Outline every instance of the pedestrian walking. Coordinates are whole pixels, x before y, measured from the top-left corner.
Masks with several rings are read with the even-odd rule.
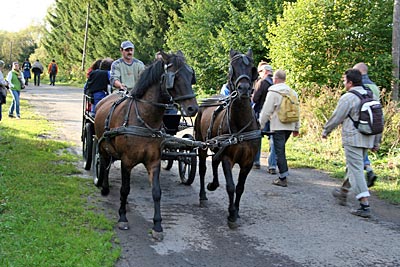
[[[297,105],[298,103],[298,94],[286,84],[286,73],[282,70],[277,70],[273,76],[273,83],[275,84],[270,87],[261,111],[259,121],[262,128],[270,120],[270,129],[274,136],[274,146],[277,160],[277,164],[279,171],[279,177],[273,181],[273,184],[278,186],[287,187],[288,185],[288,178],[289,174],[287,162],[285,145],[291,134],[295,137],[299,135],[300,122],[298,116],[296,121],[290,122],[283,121],[280,115],[284,98],[284,95],[292,95],[296,100]]]
[[[20,119],[20,92],[24,87],[25,81],[23,75],[23,74],[20,70],[19,63],[17,62],[13,62],[12,65],[12,70],[8,73],[7,77],[7,81],[8,81],[13,100],[8,112],[8,116],[12,118],[14,118],[14,111],[15,109],[17,119]]]
[[[323,127],[322,138],[326,138],[337,126],[342,125],[342,142],[344,149],[346,161],[347,176],[349,179],[348,187],[344,186],[333,191],[333,196],[339,200],[339,204],[346,205],[347,194],[349,190],[355,191],[356,197],[360,204],[359,208],[350,212],[354,215],[369,218],[371,215],[369,200],[370,195],[364,175],[364,159],[369,148],[376,152],[379,148],[381,135],[366,135],[361,133],[354,125],[353,120],[359,117],[361,100],[356,94],[350,92],[355,91],[361,94],[367,94],[367,90],[363,87],[361,72],[357,69],[349,69],[344,73],[343,80],[347,92],[341,96],[335,109],[332,115]]]
[[[32,67],[32,71],[34,75],[34,85],[36,86],[40,86],[40,81],[41,75],[43,72],[44,68],[42,64],[40,62],[38,58],[33,64]]]

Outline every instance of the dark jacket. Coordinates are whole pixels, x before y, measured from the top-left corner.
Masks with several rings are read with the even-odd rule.
[[[253,108],[257,115],[259,114],[262,108],[266,98],[268,91],[269,88],[273,83],[270,75],[264,79],[259,79],[256,84],[252,99],[252,100],[254,104]]]
[[[107,87],[110,82],[109,79],[109,72],[110,71],[97,69],[91,72],[87,81],[86,88],[87,88],[85,92],[87,95],[88,93],[92,94],[96,92],[104,91],[106,92],[107,91]]]

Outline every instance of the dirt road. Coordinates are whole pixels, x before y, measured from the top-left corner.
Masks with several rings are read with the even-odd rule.
[[[227,267],[244,266],[248,267],[263,266],[400,266],[400,208],[371,197],[371,204],[373,215],[371,219],[358,218],[349,213],[350,208],[357,205],[353,195],[347,207],[338,206],[331,194],[332,189],[339,185],[339,181],[331,178],[325,173],[309,169],[291,169],[288,188],[275,187],[271,183],[275,176],[266,173],[265,158],[261,170],[252,170],[248,178],[241,204],[241,226],[236,230],[230,230],[226,224],[227,210],[227,198],[223,176],[221,171],[220,188],[214,192],[208,192],[209,208],[200,208],[198,197],[199,190],[198,175],[192,187],[180,185],[176,165],[169,171],[162,170],[161,177],[163,194],[161,204],[164,232],[164,241],[154,242],[147,231],[152,228],[153,204],[146,171],[142,166],[135,167],[133,171],[128,213],[131,229],[126,231],[115,230],[123,249],[121,258],[115,265],[119,267],[176,266],[216,266]],[[82,90],[75,88],[42,86],[38,88],[30,86],[22,92],[22,98],[29,100],[36,110],[58,126],[59,131],[53,133],[55,137],[73,142],[75,153],[80,153],[80,144],[82,108]],[[116,222],[119,205],[119,194],[120,176],[118,162],[112,166],[110,177],[112,187],[110,195],[105,198],[98,195],[104,212]],[[210,177],[211,169],[209,165],[207,173]],[[83,176],[90,174],[82,169]]]

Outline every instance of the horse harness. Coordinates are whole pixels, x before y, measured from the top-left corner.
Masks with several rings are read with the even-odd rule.
[[[223,98],[213,99],[212,98],[204,100],[200,107],[205,107],[218,106],[213,112],[210,124],[207,130],[207,135],[205,143],[205,149],[209,148],[212,149],[218,148],[218,150],[213,156],[213,160],[217,160],[222,153],[226,147],[244,142],[245,141],[261,138],[261,130],[245,131],[251,125],[252,121],[251,119],[243,128],[236,132],[233,132],[231,128],[229,123],[231,115],[229,106],[237,99],[238,95],[237,91],[233,91],[229,96]],[[212,137],[212,131],[216,116],[225,109],[226,109],[224,117],[218,127],[217,135],[214,137]],[[226,121],[228,128],[229,134],[221,134],[221,132],[224,121]],[[253,115],[255,119],[255,115],[253,111]]]
[[[170,136],[162,128],[158,129],[153,128],[148,125],[139,114],[139,110],[137,104],[138,102],[150,104],[165,109],[174,105],[175,101],[180,101],[196,97],[194,93],[173,98],[169,92],[174,86],[175,74],[179,72],[184,67],[188,68],[186,64],[174,72],[168,70],[168,68],[172,66],[172,63],[164,65],[164,74],[162,74],[160,82],[161,86],[165,88],[161,91],[169,97],[169,103],[159,103],[146,100],[137,97],[133,94],[128,94],[124,91],[119,93],[123,96],[114,102],[109,112],[105,121],[105,130],[101,138],[99,139],[98,144],[105,140],[109,141],[116,136],[128,134],[129,135],[134,135],[143,137],[158,138],[163,138]],[[127,107],[122,126],[110,129],[110,122],[116,107],[123,103],[125,101],[129,101],[128,107]],[[132,104],[135,104],[136,119],[144,126],[128,125],[130,111],[131,113]],[[194,80],[194,75],[193,73],[192,84]]]

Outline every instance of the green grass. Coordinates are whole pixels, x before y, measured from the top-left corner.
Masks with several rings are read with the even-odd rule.
[[[26,102],[22,101],[23,119],[19,120],[4,117],[0,124],[0,266],[113,266],[120,255],[120,248],[114,244],[117,242],[113,228],[113,223],[97,210],[95,203],[98,193],[91,180],[74,176],[79,172],[75,164],[79,160],[67,151],[68,143],[42,138],[49,135],[53,130],[47,121],[31,112]],[[9,105],[3,106],[3,112]]]

